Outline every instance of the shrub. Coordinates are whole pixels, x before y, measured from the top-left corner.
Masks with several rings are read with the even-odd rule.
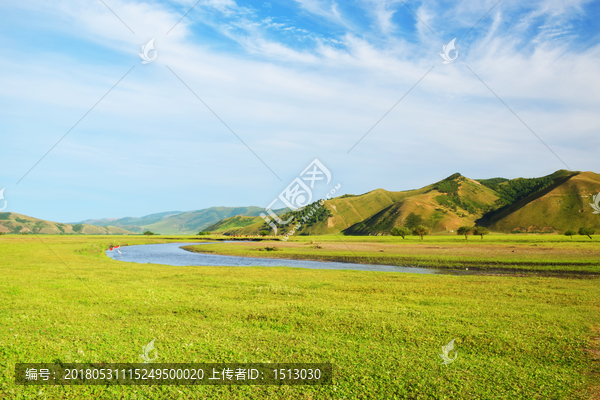
[[[151,235],[155,235],[155,233],[148,230],[142,233],[145,235],[149,235],[147,236]]]
[[[397,228],[393,228],[390,233],[394,236],[401,236],[404,240],[405,238],[405,236],[410,235],[411,232],[410,229],[409,229],[405,227],[400,228],[396,227]]]
[[[442,182],[436,187],[440,192],[449,194],[453,195],[457,195],[458,193],[459,186],[457,182],[455,181],[445,181],[443,182]]]
[[[212,234],[210,233],[212,232],[205,231],[201,231],[196,235],[200,236],[204,236]]]
[[[592,236],[595,232],[596,231],[592,228],[581,227],[578,232],[580,236],[581,235],[585,235],[592,239],[591,234]]]
[[[500,197],[499,202],[500,205],[507,205],[512,204],[530,195],[545,189],[554,183],[552,177],[535,178],[521,178],[505,181],[504,179],[498,178],[479,181],[484,185],[496,190]]]
[[[475,227],[473,230],[473,234],[478,235],[480,235],[482,240],[484,235],[489,234],[489,230],[487,228],[483,227]]]
[[[468,236],[471,232],[473,228],[468,226],[460,226],[457,231],[457,235],[464,235],[466,240],[468,240]]]
[[[413,229],[412,234],[416,236],[420,236],[421,238],[422,241],[425,234],[426,236],[429,232],[427,228],[422,225],[419,225]]]

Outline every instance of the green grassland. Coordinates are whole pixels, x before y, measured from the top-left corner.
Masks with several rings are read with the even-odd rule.
[[[187,250],[205,253],[239,256],[317,260],[391,265],[480,270],[492,270],[496,269],[600,274],[600,238],[597,234],[591,240],[586,236],[575,236],[571,238],[563,235],[491,234],[482,238],[470,235],[468,240],[459,235],[440,235],[426,236],[424,240],[414,236],[408,236],[404,239],[392,236],[375,236],[367,237],[331,235],[315,236],[295,236],[287,242],[235,243],[221,243],[213,245],[187,246]],[[274,251],[264,251],[267,247]]]
[[[167,242],[165,238],[97,236],[2,235],[0,243],[0,398],[21,399],[37,398],[60,399],[101,398],[142,399],[375,399],[597,399],[600,378],[599,345],[594,338],[600,336],[600,281],[596,279],[569,279],[550,277],[457,276],[255,267],[179,267],[117,262],[103,255],[107,246]],[[154,338],[159,362],[332,362],[335,366],[334,384],[326,387],[224,387],[190,386],[111,387],[93,386],[55,387],[44,386],[26,387],[14,385],[15,362],[138,362],[142,347]],[[441,366],[441,347],[456,338],[457,361]],[[380,237],[376,243],[389,244],[398,238]],[[336,238],[320,237],[326,246]],[[535,244],[533,240],[520,238],[525,246]],[[588,246],[587,242],[576,240],[577,245]]]

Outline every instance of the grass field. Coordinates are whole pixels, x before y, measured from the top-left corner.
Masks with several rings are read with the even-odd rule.
[[[108,245],[166,242],[165,238],[30,235],[22,236],[0,235],[0,397],[12,398],[235,399],[588,399],[599,398],[600,366],[600,288],[600,280],[542,277],[455,276],[282,268],[180,267],[126,263],[111,260],[103,254]],[[14,385],[14,364],[18,362],[138,362],[142,347],[156,337],[157,362],[332,362],[335,366],[335,385],[324,387],[231,387],[177,386],[120,387],[85,386],[63,387],[23,387]],[[441,347],[456,338],[457,361],[441,366]],[[576,240],[573,245],[587,251],[594,248],[588,242]],[[542,235],[539,246],[561,246]],[[510,246],[532,246],[536,241],[527,238],[523,243],[506,243]],[[372,238],[379,245],[391,244],[395,238]],[[320,238],[326,248],[337,239]],[[348,238],[347,243],[360,243],[356,238]],[[458,238],[446,239],[448,247]]]
[[[360,263],[443,268],[454,268],[476,270],[501,269],[555,272],[579,272],[600,274],[600,237],[575,236],[571,238],[560,235],[533,235],[495,234],[486,236],[482,239],[478,236],[471,236],[466,241],[464,236],[452,235],[426,236],[424,240],[414,236],[408,236],[404,239],[392,236],[341,236],[334,235],[316,236],[298,236],[288,241],[259,242],[206,245],[187,248],[192,251],[238,256],[303,259]]]

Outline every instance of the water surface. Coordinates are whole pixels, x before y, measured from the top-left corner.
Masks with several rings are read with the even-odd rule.
[[[196,253],[183,250],[181,246],[211,244],[216,244],[213,242],[206,242],[202,243],[173,243],[126,246],[119,249],[121,253],[116,250],[105,252],[110,258],[121,261],[128,262],[157,264],[177,266],[225,266],[248,267],[256,266],[267,267],[288,267],[316,269],[380,271],[427,274],[448,273],[448,271],[442,271],[434,269],[385,265],[358,264],[350,263],[283,259],[260,258],[219,255]]]

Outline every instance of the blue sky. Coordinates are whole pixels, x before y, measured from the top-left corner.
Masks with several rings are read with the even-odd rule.
[[[172,28],[197,1],[151,1],[107,0],[47,2],[32,0],[1,4],[0,103],[0,189],[4,187],[9,211],[61,222],[108,217],[140,216],[162,211],[199,209],[214,206],[266,206],[316,157],[331,170],[333,183],[342,185],[341,193],[360,194],[377,188],[403,190],[421,187],[457,172],[472,178],[542,176],[563,168],[600,172],[600,90],[599,1],[406,1],[358,0],[343,2],[320,0],[247,1],[203,0]],[[156,60],[144,65],[138,54],[151,38],[155,38]],[[456,38],[457,60],[442,65],[441,47]],[[85,115],[82,121],[22,180],[23,176]],[[402,98],[395,108],[355,147],[356,142]],[[519,116],[520,121],[494,94]],[[529,129],[551,148],[556,157]],[[186,84],[212,111],[192,94]],[[214,114],[236,133],[238,139]]]

